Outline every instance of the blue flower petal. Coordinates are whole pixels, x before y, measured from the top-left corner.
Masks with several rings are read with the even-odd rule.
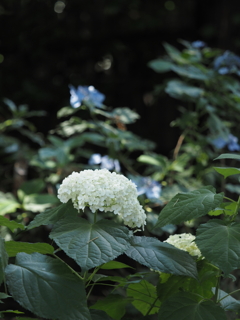
[[[100,154],[95,154],[91,155],[91,156],[88,162],[90,165],[100,164],[102,159],[102,158]]]
[[[212,145],[214,145],[217,149],[221,149],[226,146],[227,142],[226,140],[221,137],[219,137],[211,141]]]
[[[83,100],[87,101],[93,104],[97,107],[102,107],[102,102],[104,101],[105,97],[105,95],[104,95],[98,91],[92,86],[86,87],[88,86],[78,86],[76,90],[75,86],[69,85],[70,89],[70,103],[73,108],[77,108],[78,107],[82,104]]]
[[[206,43],[202,41],[198,40],[191,43],[191,44],[193,48],[197,49],[202,48],[206,46]]]
[[[122,171],[121,170],[121,167],[119,162],[116,158],[114,161],[114,163],[115,171],[118,172]]]
[[[161,193],[161,186],[158,182],[154,180],[149,177],[135,177],[131,179],[136,185],[137,187],[138,195],[146,194],[146,196],[150,199],[159,198]]]
[[[231,134],[229,134],[229,138],[227,146],[230,151],[239,151],[240,149],[240,145],[238,143],[238,138],[234,136]]]

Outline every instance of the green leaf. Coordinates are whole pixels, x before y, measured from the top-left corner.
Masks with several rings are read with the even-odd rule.
[[[234,223],[228,224],[221,220],[214,219],[206,223],[201,225],[197,230],[196,243],[200,250],[203,256],[210,262],[218,267],[223,270],[225,274],[229,274],[231,271],[240,267],[240,224]]]
[[[226,159],[232,159],[239,160],[240,162],[240,155],[236,154],[226,153],[228,154],[222,154],[213,160]]]
[[[180,51],[171,45],[167,43],[164,43],[163,45],[166,51],[171,58],[175,61],[182,64],[186,63],[190,63],[189,62],[188,60],[183,58]]]
[[[119,120],[123,123],[126,124],[130,124],[136,122],[136,120],[140,118],[140,117],[137,113],[130,109],[126,107],[122,107],[120,108],[116,108],[111,112],[111,116],[114,117]]]
[[[82,136],[81,134],[70,138],[64,142],[65,146],[70,149],[82,146],[84,143],[83,138],[82,140]]]
[[[232,193],[235,193],[240,194],[240,186],[239,184],[235,184],[227,183],[225,186],[226,190]]]
[[[6,241],[5,244],[6,251],[9,257],[14,257],[20,252],[24,252],[30,254],[36,252],[43,254],[53,254],[54,250],[54,248],[50,245],[46,243],[30,243],[26,242],[10,241]]]
[[[10,297],[12,297],[6,294],[7,293],[0,292],[0,300],[3,299],[5,299]]]
[[[171,66],[172,68],[173,63],[162,59],[155,59],[157,60],[153,60],[149,62],[148,63],[147,65],[156,72],[163,73],[169,71],[171,71]]]
[[[92,224],[83,218],[72,216],[67,216],[56,224],[50,234],[50,238],[54,240],[60,248],[64,250],[66,254],[75,260],[80,265],[83,270],[87,270],[112,260],[124,252],[129,246],[129,241],[130,237],[128,228],[117,224],[112,221],[104,220],[104,219]]]
[[[74,108],[66,106],[66,107],[61,108],[57,113],[57,118],[65,117],[69,116],[73,114],[79,110],[79,108]]]
[[[171,70],[177,73],[178,75],[192,79],[203,80],[208,80],[209,78],[209,76],[208,75],[198,68],[192,65],[186,65],[182,66],[172,65]]]
[[[197,295],[189,293],[180,292],[175,294],[175,295],[164,301],[160,309],[159,315],[159,319],[170,320],[214,320],[227,320],[226,314],[222,308],[213,302],[209,300],[207,301],[203,299]]]
[[[36,194],[40,192],[44,189],[45,185],[44,181],[41,179],[35,179],[33,180],[27,181],[23,183],[19,189],[26,195]]]
[[[239,310],[240,308],[240,301],[237,300],[227,293],[222,290],[219,289],[218,292],[218,300],[223,299],[219,302],[225,311],[235,311],[235,312]],[[213,292],[215,295],[215,288],[213,288]]]
[[[77,215],[78,211],[74,208],[71,200],[67,201],[69,202],[60,205],[60,206],[50,209],[47,210],[37,215],[36,216],[32,222],[27,226],[28,231],[29,230],[42,225],[47,225],[56,223],[58,221],[66,215],[70,215],[73,214]]]
[[[83,281],[74,275],[65,264],[53,258],[36,253],[29,255],[25,253],[19,253],[16,258],[15,265],[10,264],[5,269],[8,288],[12,296],[18,303],[38,316],[43,318],[65,320],[91,320],[87,304]]]
[[[4,200],[6,201],[1,201],[0,206],[0,215],[4,215],[8,213],[12,213],[16,212],[16,211],[20,206],[21,205],[17,202],[12,201],[8,200]]]
[[[126,298],[120,295],[116,294],[111,294],[101,300],[98,300],[94,305],[89,308],[91,309],[95,309],[104,311],[111,317],[116,320],[120,320],[124,315],[126,311],[125,309],[127,304],[128,304],[133,300],[130,298]]]
[[[157,283],[157,294],[159,298],[160,301],[162,302],[167,299],[171,296],[180,291],[180,287],[181,289],[183,285],[187,278],[188,279],[190,278],[182,277],[183,276],[170,275],[170,276],[167,281]],[[160,277],[160,281],[161,281],[162,275],[161,273]]]
[[[233,175],[240,174],[240,169],[236,168],[222,167],[214,167],[215,170],[226,178],[229,176]]]
[[[212,291],[212,287],[215,287],[217,284],[219,270],[215,267],[210,264],[204,259],[204,260],[198,262],[198,280],[196,280],[192,278],[188,278],[183,282],[182,289],[185,291],[191,292],[200,295],[205,298],[207,299],[211,299],[213,295]]]
[[[130,284],[127,289],[127,295],[128,297],[132,297],[133,299],[132,303],[135,308],[141,312],[144,316],[149,313],[149,314],[153,314],[157,313],[159,309],[161,304],[157,297],[156,287],[147,281],[146,280],[142,280],[142,281],[138,283]],[[155,306],[152,308],[153,304]],[[151,309],[150,313],[149,311]]]
[[[142,155],[137,158],[137,161],[148,164],[153,165],[154,165],[158,166],[163,167],[161,166],[166,167],[168,163],[167,164],[167,159],[165,157],[159,158],[161,157],[157,158],[152,157],[154,156],[144,155]]]
[[[158,297],[162,302],[167,299],[171,296],[180,291],[191,292],[199,295],[204,298],[209,299],[213,297],[212,287],[216,286],[217,281],[218,277],[218,269],[210,264],[206,260],[202,260],[197,262],[198,272],[198,280],[188,277],[186,277],[171,275],[165,282],[162,276],[163,274],[160,275],[160,283],[158,283],[157,288]]]
[[[210,211],[217,207],[221,204],[223,198],[223,194],[216,194],[214,189],[211,187],[205,187],[200,189],[188,192],[189,193],[180,193],[173,197],[169,203],[164,207],[159,216],[158,222],[155,227],[162,227],[168,224],[178,224],[184,221],[188,221],[202,216],[206,214]]]
[[[120,262],[116,261],[110,261],[106,263],[101,266],[100,269],[104,269],[108,270],[115,269],[130,268],[135,269],[133,268],[132,267]]]
[[[173,80],[169,81],[166,88],[165,89],[166,93],[168,93],[171,97],[182,100],[180,99],[186,100],[190,99],[190,100],[199,98],[204,94],[204,90],[200,88],[189,85],[179,80]]]
[[[5,273],[4,271],[8,263],[8,255],[5,248],[5,240],[1,238],[0,239],[0,284],[4,281],[5,283]]]
[[[17,310],[5,310],[0,312],[5,313],[9,313],[20,314],[24,314],[24,312]],[[23,319],[27,319],[28,320],[28,318],[20,318]],[[30,320],[33,318],[29,318]]]
[[[92,310],[94,309],[90,310],[91,318],[93,320],[112,320],[104,311],[98,310]]]
[[[17,317],[16,320],[37,320],[37,318],[23,317]]]
[[[34,212],[38,212],[44,210],[53,204],[59,203],[59,202],[58,198],[54,195],[48,194],[32,194],[30,195],[26,195],[23,200],[23,206],[25,210],[28,210]]]
[[[176,248],[168,243],[162,242],[155,238],[145,237],[140,237],[134,236],[131,240],[131,247],[124,253],[128,256],[141,264],[146,266],[152,269],[167,273],[192,277],[197,279],[197,273],[196,264],[193,258],[186,252],[182,250]]]
[[[8,227],[11,231],[13,231],[18,228],[23,230],[24,229],[25,229],[24,225],[16,222],[17,221],[11,220],[10,220],[2,216],[0,216],[0,226],[4,226]]]

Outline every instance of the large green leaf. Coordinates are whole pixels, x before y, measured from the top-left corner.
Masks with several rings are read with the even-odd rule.
[[[133,299],[132,303],[135,308],[141,312],[144,316],[149,313],[149,314],[153,314],[157,313],[161,304],[160,302],[157,298],[157,294],[156,287],[147,281],[146,280],[142,280],[141,282],[130,284],[127,289],[127,295],[128,297],[132,297]],[[150,313],[149,311],[151,309]]]
[[[226,159],[232,159],[239,160],[240,162],[240,155],[236,154],[232,154],[228,153],[230,154],[226,153],[228,154],[222,154],[213,160]]]
[[[199,98],[203,95],[204,91],[203,89],[189,85],[186,83],[179,80],[172,80],[170,81],[169,81],[165,90],[171,97],[178,99],[184,99],[182,100],[188,99],[192,100],[193,99]]]
[[[65,264],[53,258],[36,253],[29,255],[25,253],[19,253],[16,258],[15,265],[11,264],[7,266],[5,270],[8,288],[14,299],[25,308],[29,310],[38,316],[49,319],[70,320],[89,320],[91,319],[87,305],[83,281],[75,276]]]
[[[50,209],[47,210],[37,215],[36,216],[32,222],[28,225],[27,229],[29,230],[42,225],[54,224],[66,215],[74,214],[77,215],[77,211],[73,206],[71,199],[68,203],[61,204],[60,206]]]
[[[23,317],[17,317],[16,320],[39,320],[37,318]]]
[[[162,242],[155,238],[134,236],[131,240],[131,245],[129,249],[125,252],[128,256],[141,264],[146,266],[152,269],[167,273],[192,277],[197,279],[197,273],[196,264],[193,258],[186,252],[182,250],[176,248],[168,243]]]
[[[112,221],[106,220],[100,220],[93,224],[82,218],[73,216],[68,216],[57,223],[50,234],[50,238],[54,240],[60,248],[64,250],[68,256],[72,258],[80,265],[83,270],[87,270],[112,260],[124,252],[129,246],[130,237],[128,228],[117,224]]]
[[[196,243],[200,250],[202,254],[207,260],[221,269],[228,275],[231,271],[240,267],[240,223],[232,223],[228,224],[221,220],[214,219],[206,223],[201,225],[197,230]]]
[[[95,309],[104,311],[112,318],[116,320],[120,320],[124,315],[126,311],[125,309],[127,304],[129,304],[132,300],[132,298],[126,298],[118,294],[111,294],[109,295],[103,299],[97,301],[94,305],[89,308],[91,309]]]
[[[105,312],[100,310],[96,310],[92,309],[91,311],[90,309],[91,319],[94,320],[111,320],[113,319],[109,317]]]
[[[23,242],[11,241],[7,241],[6,243],[5,241],[5,246],[7,253],[9,257],[14,257],[20,252],[24,252],[30,254],[36,252],[44,254],[53,254],[54,250],[54,248],[50,245],[46,243],[33,243]]]
[[[159,216],[158,222],[155,227],[162,227],[168,224],[178,224],[184,221],[195,219],[204,215],[215,208],[220,206],[223,198],[223,194],[216,194],[214,189],[211,187],[205,187],[200,189],[188,192],[189,193],[180,193],[173,197],[169,203],[164,207]]]
[[[0,285],[4,280],[5,282],[5,275],[4,271],[8,263],[8,255],[5,248],[5,240],[1,238],[0,239]]]
[[[217,282],[218,269],[210,264],[205,261],[207,260],[203,260],[198,262],[198,280],[188,277],[184,277],[180,276],[172,275],[165,281],[161,281],[157,286],[157,290],[159,298],[162,302],[174,294],[180,291],[190,292],[193,293],[198,294],[205,298],[209,299],[213,296],[212,287],[215,287]],[[160,279],[163,277],[161,273]]]
[[[240,169],[238,168],[222,167],[214,167],[215,170],[226,178],[229,176],[233,175],[240,174]]]
[[[159,319],[168,320],[227,320],[226,314],[222,308],[213,302],[209,300],[199,299],[202,298],[197,295],[189,293],[180,292],[175,294],[175,295],[164,301],[160,309],[159,315]]]
[[[0,216],[0,226],[4,226],[8,227],[11,231],[15,231],[14,230],[19,228],[21,229],[25,229],[24,225],[16,222],[17,221],[11,220],[10,220],[2,216]]]

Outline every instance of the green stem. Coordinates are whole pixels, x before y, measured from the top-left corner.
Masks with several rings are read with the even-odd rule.
[[[218,300],[218,294],[219,290],[220,282],[221,271],[219,269],[217,283],[215,292],[214,297],[213,299],[216,304]]]
[[[240,289],[238,289],[228,294],[217,301],[217,303],[218,303],[227,297],[230,296],[235,293],[240,291]]]
[[[87,293],[86,299],[88,300],[89,297],[94,287],[94,284],[89,290],[88,295]]]
[[[4,278],[4,289],[6,294],[8,294],[8,292],[5,280]]]
[[[151,306],[145,316],[149,315],[151,311],[155,305],[156,301],[157,303],[158,297],[156,297],[156,298]]]
[[[90,285],[90,281],[91,282],[93,277],[99,269],[99,268],[100,267],[96,268],[95,269],[92,273],[87,280],[86,288]]]
[[[230,198],[229,198],[225,196],[224,195],[224,199],[226,199],[232,202],[236,202]]]
[[[80,279],[83,280],[85,279],[83,278],[73,269],[64,261],[60,258],[54,253],[53,252],[53,256],[66,265],[71,271],[72,272]]]
[[[94,223],[98,222],[97,221],[97,209],[94,214]]]
[[[237,202],[237,205],[235,209],[234,213],[232,217],[232,222],[234,220],[238,213],[238,211],[240,207],[240,195]]]

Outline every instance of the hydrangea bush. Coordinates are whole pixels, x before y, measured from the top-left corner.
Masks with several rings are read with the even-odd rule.
[[[175,320],[176,318],[205,319],[210,314],[212,319],[227,320],[226,312],[230,311],[238,313],[240,302],[221,289],[221,279],[229,277],[232,281],[236,280],[232,272],[240,267],[240,224],[238,220],[240,201],[231,200],[210,186],[185,193],[176,194],[161,211],[155,228],[162,227],[168,224],[178,224],[204,216],[210,217],[196,229],[196,236],[187,233],[172,235],[163,242],[154,237],[144,236],[139,228],[146,224],[146,215],[138,202],[136,185],[124,176],[104,169],[74,172],[63,180],[58,190],[58,196],[63,204],[38,214],[27,227],[1,216],[1,224],[13,230],[18,228],[30,231],[42,225],[48,225],[50,230],[49,238],[53,241],[51,245],[46,243],[31,243],[1,240],[1,280],[5,285],[5,292],[1,292],[1,298],[5,299],[10,295],[23,307],[39,317],[50,319],[90,320],[117,319],[135,319],[141,315],[147,319],[151,314],[154,319]],[[215,168],[226,177],[239,172],[239,168]],[[110,218],[106,219],[101,213],[111,211],[121,217],[117,222]],[[233,154],[223,154],[218,158],[240,160],[240,156]],[[120,268],[125,270],[123,275],[101,273]],[[105,294],[99,297],[94,294],[97,287],[105,286]],[[128,257],[130,265],[124,263],[118,258],[124,255]],[[135,272],[136,263],[142,267]],[[69,257],[75,262],[70,264]],[[16,259],[9,261],[10,256]]]
[[[106,97],[92,86],[70,86],[70,105],[59,110],[58,119],[65,119],[44,139],[38,140],[41,146],[36,155],[32,151],[30,165],[40,178],[23,182],[15,194],[0,193],[0,283],[1,317],[6,317],[8,313],[17,315],[17,320],[49,319],[70,320],[125,320],[142,318],[155,320],[196,319],[227,320],[239,318],[240,302],[234,295],[240,292],[236,278],[240,265],[240,227],[239,218],[240,198],[237,199],[240,169],[236,164],[239,160],[238,127],[233,125],[240,118],[236,112],[239,108],[239,81],[232,75],[238,75],[238,56],[210,49],[204,42],[198,41],[192,43],[182,42],[186,48],[182,52],[166,44],[167,56],[149,64],[159,72],[174,71],[179,78],[165,82],[165,92],[174,98],[181,100],[184,105],[182,116],[173,123],[183,130],[171,159],[153,152],[154,144],[137,136],[128,130],[128,125],[137,120],[139,114],[127,108],[110,108],[103,104]],[[212,185],[205,185],[200,172],[206,170],[213,176],[219,176],[220,186],[213,178]],[[5,303],[7,298],[15,300],[18,310],[6,310]],[[23,131],[34,139],[40,136],[31,133],[32,128],[28,122],[20,122],[31,129]],[[22,111],[7,100],[10,109],[17,117]],[[234,152],[218,156],[213,170],[213,160],[223,149]],[[134,156],[136,150],[141,153],[136,162]],[[207,123],[202,133],[200,129],[202,123]],[[46,236],[44,240],[39,236],[43,231]],[[22,242],[29,237],[35,241]],[[224,285],[231,282],[231,290]],[[231,107],[226,113],[225,105]]]
[[[240,147],[238,141],[240,134],[238,123],[240,120],[239,107],[240,109],[240,88],[239,75],[240,57],[229,51],[224,52],[218,49],[212,48],[202,41],[195,41],[191,43],[187,41],[179,40],[184,49],[179,49],[167,43],[164,43],[165,55],[149,62],[148,66],[156,72],[161,74],[165,74],[165,81],[159,85],[156,85],[153,95],[156,101],[157,101],[160,94],[165,94],[174,99],[179,112],[179,117],[171,122],[171,126],[179,128],[180,133],[179,138],[173,153],[173,159],[181,164],[185,159],[185,170],[183,175],[186,179],[188,172],[191,178],[196,177],[205,184],[210,183],[218,186],[219,180],[217,176],[209,173],[209,169],[212,164],[212,160],[220,153],[229,151],[234,152],[239,151]],[[149,158],[139,158],[140,161],[151,165],[157,161],[161,155],[157,155],[153,153],[146,152]],[[184,187],[189,188],[182,177],[180,184]],[[161,165],[162,175],[166,176],[165,171],[166,166]],[[191,186],[197,187],[192,178]],[[174,180],[174,175],[170,180]]]

